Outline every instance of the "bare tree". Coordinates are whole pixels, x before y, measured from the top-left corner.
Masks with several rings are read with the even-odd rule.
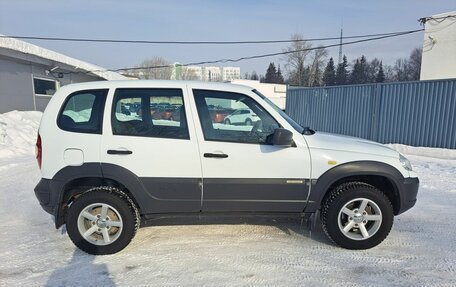
[[[420,80],[420,74],[421,64],[422,48],[415,48],[411,53],[408,59],[404,58],[396,60],[395,64],[393,69],[395,74],[394,77],[394,81],[405,81]]]
[[[308,76],[307,82],[307,86],[320,86],[322,81],[323,69],[325,65],[326,59],[328,53],[326,49],[319,47],[319,48],[313,51],[311,59],[312,59],[312,63],[310,65],[310,72]]]
[[[191,67],[182,67],[181,78],[183,80],[202,80],[200,75]]]
[[[305,81],[305,62],[310,52],[308,50],[313,45],[305,41],[301,41],[305,38],[300,34],[294,34],[290,39],[295,41],[293,41],[290,46],[283,50],[285,52],[291,52],[293,53],[286,54],[284,59],[286,63],[285,68],[288,75],[289,83],[295,85],[303,86],[306,84]]]
[[[141,69],[131,70],[129,73],[136,77],[140,79],[155,79],[170,80],[172,73],[172,65],[166,60],[162,57],[154,57],[151,59],[144,60],[144,61],[136,67]]]
[[[394,72],[394,80],[397,81],[406,81],[410,80],[410,67],[407,59],[405,58],[400,58],[402,59],[397,59],[395,63],[393,68]]]
[[[412,52],[409,58],[410,72],[411,80],[418,80],[420,79],[420,75],[422,56],[422,48],[415,48]]]

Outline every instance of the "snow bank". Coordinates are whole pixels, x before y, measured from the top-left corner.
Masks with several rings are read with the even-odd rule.
[[[409,146],[401,144],[387,144],[385,145],[403,154],[419,156],[434,158],[449,160],[456,160],[456,150],[454,149],[435,148],[423,147],[417,147]]]
[[[34,155],[34,148],[36,141],[37,133],[42,113],[33,111],[22,112],[20,111],[11,111],[11,112],[0,114],[0,159],[5,159],[15,157],[19,155]]]

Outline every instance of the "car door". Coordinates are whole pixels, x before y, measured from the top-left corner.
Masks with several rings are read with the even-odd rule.
[[[277,121],[271,114],[278,114],[271,108],[266,108],[257,103],[262,100],[252,93],[248,94],[231,91],[201,89],[190,87],[190,91],[193,96],[192,107],[193,113],[197,115],[200,125],[197,130],[203,177],[203,211],[255,211],[300,212],[304,209],[309,190],[310,166],[310,158],[308,148],[302,136],[294,130],[294,146],[290,147],[275,146],[270,143],[275,129],[283,126],[290,128],[284,120]],[[242,109],[250,110],[261,118],[253,125],[238,125],[234,126],[213,122],[209,115],[208,106],[215,102],[225,108],[238,110]]]
[[[185,93],[185,85],[173,85],[172,87],[166,86],[134,88],[125,87],[110,91],[107,107],[101,148],[102,160],[102,167],[105,177],[112,177],[122,183],[135,180],[132,176],[139,179],[138,189],[143,191],[133,190],[139,194],[144,213],[187,212],[199,212],[201,208],[201,180],[202,176],[201,167],[196,136],[193,128],[191,115],[187,110],[187,99]],[[180,115],[172,119],[164,119],[157,115],[157,107],[165,104],[173,104],[179,106]],[[127,105],[132,106],[138,106],[137,110],[122,110],[121,105]]]

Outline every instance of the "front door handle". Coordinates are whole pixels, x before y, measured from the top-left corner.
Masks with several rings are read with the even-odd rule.
[[[128,155],[133,153],[132,151],[128,150],[107,150],[107,154],[114,155]]]
[[[221,153],[204,153],[204,157],[209,158],[227,158],[228,156],[227,154]]]

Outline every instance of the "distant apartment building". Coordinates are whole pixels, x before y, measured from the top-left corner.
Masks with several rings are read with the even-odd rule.
[[[209,67],[204,67],[203,71],[203,75],[202,80],[205,81],[209,81],[216,82],[221,81],[223,80],[222,75],[222,68],[220,67],[211,66]]]
[[[241,78],[240,67],[223,67],[222,70],[222,77],[223,81],[230,81],[234,80],[239,79]]]
[[[171,75],[171,80],[198,80],[203,81],[222,82],[228,82],[233,80],[240,79],[241,76],[240,67],[223,67],[211,66],[207,67],[195,66],[183,66],[178,63],[174,63],[173,68]]]

